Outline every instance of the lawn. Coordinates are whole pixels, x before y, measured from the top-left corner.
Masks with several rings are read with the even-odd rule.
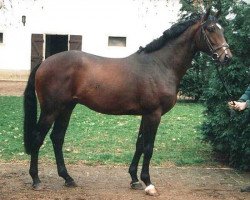
[[[85,163],[90,164],[126,164],[130,163],[134,152],[136,140],[140,122],[140,116],[112,116],[100,114],[92,111],[83,106],[78,105],[73,112],[68,130],[66,135],[64,147],[64,153],[66,161],[73,163],[81,160]],[[155,148],[152,163],[155,165],[164,165],[168,164],[183,165],[201,165],[213,163],[211,155],[212,150],[209,144],[202,142],[199,128],[203,120],[203,113],[204,108],[201,104],[193,103],[178,102],[176,106],[168,113],[163,117],[159,128],[155,144]],[[0,130],[0,160],[26,160],[30,158],[24,153],[22,133],[22,97],[6,97],[0,96],[1,109]],[[54,156],[50,139],[47,137],[44,144],[41,149],[40,153],[40,157],[49,161],[54,161]]]

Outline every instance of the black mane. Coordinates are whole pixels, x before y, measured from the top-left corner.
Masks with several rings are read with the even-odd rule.
[[[168,41],[177,37],[181,34],[189,27],[194,24],[200,19],[200,14],[198,17],[196,14],[195,18],[190,19],[182,22],[177,23],[173,25],[167,30],[163,32],[163,35],[156,39],[151,42],[144,47],[140,47],[138,51],[138,53],[143,52],[141,51],[148,53],[161,49]]]

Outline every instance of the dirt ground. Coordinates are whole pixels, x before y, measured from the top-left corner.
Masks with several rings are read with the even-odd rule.
[[[26,81],[16,81],[4,80],[0,80],[0,96],[19,96],[23,95],[24,90],[27,83]]]
[[[64,182],[62,178],[58,177],[55,164],[42,162],[39,166],[40,177],[43,184],[43,189],[39,191],[32,190],[31,185],[31,179],[28,173],[29,165],[27,161],[23,162],[14,161],[7,163],[0,160],[0,200],[19,199],[42,199],[65,200],[116,200],[127,200],[131,199],[136,200],[150,199],[171,200],[250,200],[250,193],[241,193],[240,188],[245,185],[250,185],[250,173],[240,173],[234,170],[226,168],[192,167],[151,167],[151,178],[157,189],[160,195],[156,197],[146,196],[143,190],[137,191],[131,190],[129,186],[130,180],[129,174],[127,173],[128,167],[122,166],[87,166],[81,163],[72,165],[68,165],[68,170],[79,186],[75,188],[67,188],[63,186]],[[0,95],[22,95],[26,82],[20,81],[16,82],[8,81],[0,81]]]
[[[160,195],[156,197],[146,196],[143,190],[132,190],[129,186],[130,178],[127,172],[127,167],[119,166],[87,166],[81,163],[68,166],[68,170],[79,186],[75,188],[65,188],[63,179],[58,177],[55,165],[40,163],[40,177],[43,184],[43,189],[39,191],[32,190],[31,185],[31,179],[28,173],[28,162],[16,162],[8,163],[0,162],[0,199],[4,200],[15,199],[43,199],[66,200],[72,200],[76,199],[81,200],[109,200],[117,199],[122,200],[137,199],[135,200],[148,199],[173,200],[243,200],[250,199],[250,193],[241,193],[239,188],[247,183],[250,184],[250,174],[240,174],[233,170],[225,168],[202,168],[190,167],[186,168],[172,167],[166,167],[162,168],[156,167],[151,167],[151,176],[153,181],[157,188]]]

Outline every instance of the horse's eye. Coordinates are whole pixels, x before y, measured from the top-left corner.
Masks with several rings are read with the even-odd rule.
[[[215,27],[214,26],[211,26],[207,27],[207,30],[210,32],[214,32],[215,31]]]

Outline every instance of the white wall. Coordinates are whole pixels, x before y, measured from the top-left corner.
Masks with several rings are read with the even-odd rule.
[[[5,1],[5,9],[0,9],[0,30],[4,35],[4,41],[0,46],[0,69],[19,70],[30,70],[31,38],[31,33],[56,34],[69,34],[82,35],[83,39],[82,44],[82,50],[94,54],[111,57],[124,57],[138,50],[139,46],[143,46],[161,35],[163,31],[170,27],[172,23],[176,22],[178,11],[180,7],[178,0],[160,0],[156,1],[148,0],[73,0],[18,0],[12,1],[12,8],[9,4],[9,1]],[[108,36],[122,36],[127,37],[127,47],[108,47]],[[23,26],[21,19],[22,14],[26,16],[26,25]]]

